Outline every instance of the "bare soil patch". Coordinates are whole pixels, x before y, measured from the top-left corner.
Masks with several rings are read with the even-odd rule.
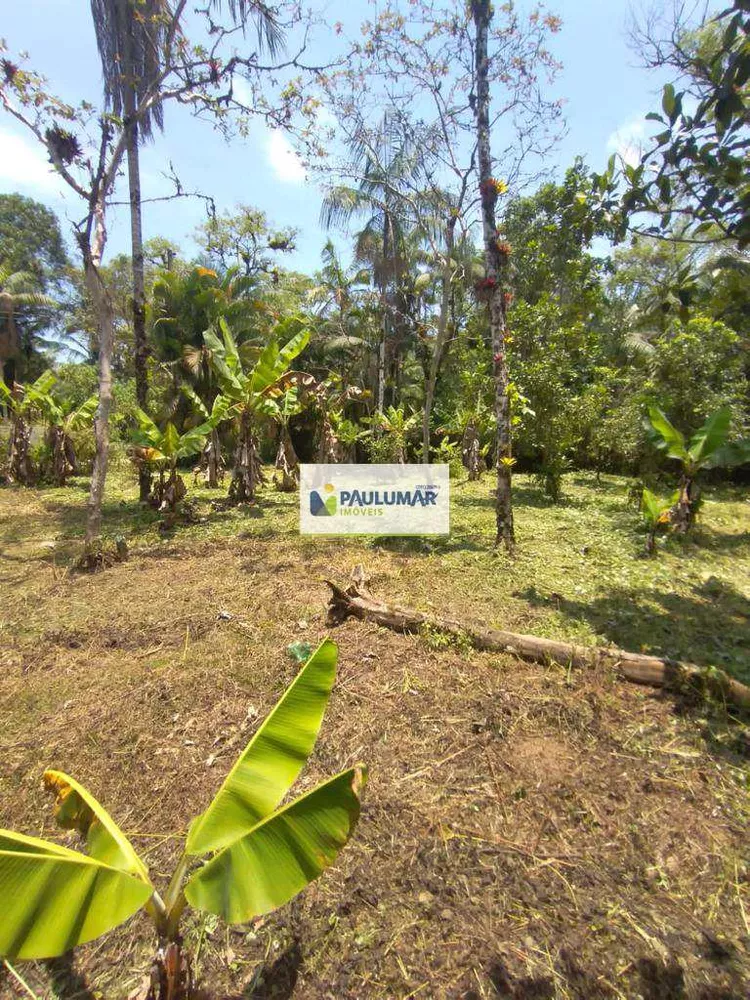
[[[305,784],[364,759],[371,773],[361,825],[338,865],[282,912],[253,926],[230,930],[193,914],[185,935],[201,982],[217,997],[372,998],[670,998],[738,1000],[748,995],[750,952],[747,850],[748,794],[741,730],[655,692],[619,683],[606,671],[569,672],[451,647],[436,651],[425,639],[398,635],[352,621],[333,631],[340,648],[340,675]],[[326,576],[345,577],[352,565],[352,549],[330,545],[301,553],[254,537],[187,544],[169,551],[136,551],[130,561],[95,577],[68,576],[44,558],[19,565],[20,584],[5,583],[0,722],[0,824],[37,835],[58,836],[39,780],[45,765],[64,769],[89,785],[137,843],[160,881],[169,877],[187,821],[205,806],[236,754],[297,669],[285,649],[294,638],[315,642],[325,635]],[[23,973],[40,997],[125,999],[148,969],[152,945],[148,921],[138,918],[110,936],[77,950],[70,962],[24,964]],[[403,553],[372,549],[368,567],[384,587],[405,589]],[[0,997],[23,995],[9,975],[0,972]]]

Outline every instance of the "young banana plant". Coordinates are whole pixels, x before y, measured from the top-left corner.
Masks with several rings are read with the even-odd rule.
[[[62,772],[46,771],[43,782],[56,795],[56,822],[85,836],[87,855],[48,841],[0,829],[0,956],[12,959],[53,958],[116,927],[142,909],[152,918],[159,943],[149,996],[153,1000],[187,1000],[192,990],[190,967],[181,949],[180,918],[187,904],[232,924],[247,922],[282,906],[331,865],[352,834],[360,813],[360,796],[366,780],[366,769],[360,765],[347,769],[285,805],[280,805],[313,750],[335,678],[338,647],[326,639],[309,659],[240,756],[207,809],[190,823],[181,857],[165,894],[156,890],[146,866],[116,822],[84,787]]]
[[[678,500],[680,495],[679,489],[671,496],[665,499],[661,499],[648,489],[644,487],[641,500],[641,512],[648,529],[646,541],[646,551],[648,555],[653,555],[656,550],[656,534],[661,529],[666,530],[670,524],[671,516],[671,510]]]
[[[201,452],[206,439],[226,416],[229,403],[222,397],[217,397],[211,412],[200,425],[180,434],[172,423],[168,422],[163,432],[145,412],[137,410],[138,427],[133,436],[133,441],[137,448],[136,459],[159,471],[159,479],[153,494],[153,502],[161,510],[166,510],[169,517],[174,517],[179,503],[187,493],[184,482],[177,472],[177,464],[179,460]],[[165,481],[165,471],[168,475]]]
[[[0,378],[0,402],[7,408],[10,418],[10,432],[8,443],[5,476],[9,481],[25,485],[31,485],[36,481],[38,471],[31,457],[31,423],[33,418],[42,412],[44,404],[57,380],[53,372],[47,370],[35,382],[25,386],[14,384],[10,389]]]
[[[731,418],[731,408],[724,407],[714,412],[686,443],[684,436],[669,420],[661,409],[653,406],[649,408],[646,425],[655,446],[680,463],[682,472],[678,497],[673,506],[670,520],[676,532],[685,534],[694,523],[700,495],[696,477],[705,469],[737,466],[750,461],[750,439],[729,442]]]
[[[75,474],[79,471],[73,436],[74,431],[87,426],[92,428],[94,416],[98,403],[98,397],[94,394],[76,408],[68,402],[60,402],[50,394],[40,404],[40,408],[48,424],[45,438],[49,454],[49,473],[53,483],[57,486],[64,486],[68,476]]]
[[[228,497],[232,503],[249,503],[254,502],[256,487],[263,480],[258,441],[258,420],[267,415],[268,395],[275,390],[290,372],[292,362],[308,345],[310,334],[294,316],[277,324],[273,332],[273,339],[265,346],[252,366],[246,363],[227,323],[221,318],[218,325],[221,337],[211,329],[204,333],[204,342],[224,398],[229,402],[231,415],[236,418],[237,430],[234,464]],[[279,346],[279,338],[288,335],[295,330],[283,346]]]

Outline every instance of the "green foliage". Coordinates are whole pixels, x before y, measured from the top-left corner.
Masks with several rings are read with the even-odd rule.
[[[634,215],[644,212],[655,213],[658,221],[645,227],[651,232],[669,231],[677,218],[687,222],[694,236],[736,240],[740,247],[750,244],[750,196],[748,192],[745,148],[750,117],[750,40],[747,4],[742,0],[735,0],[717,15],[710,13],[697,32],[674,31],[670,61],[680,69],[685,90],[677,90],[674,83],[664,85],[660,110],[646,116],[661,129],[652,139],[638,167],[623,166],[624,190],[620,197],[613,196],[610,203],[621,212],[623,229]],[[612,192],[619,178],[613,161],[605,174],[598,178],[599,191]]]
[[[278,808],[313,750],[335,678],[337,647],[327,639],[309,658],[294,681],[243,752],[209,806],[188,828],[184,857],[164,898],[154,886],[144,863],[114,820],[87,790],[62,772],[45,771],[45,784],[57,796],[56,819],[63,828],[77,830],[86,840],[88,855],[49,842],[0,829],[0,902],[4,914],[0,929],[0,955],[13,959],[55,957],[112,929],[143,907],[150,914],[160,938],[178,939],[180,917],[186,903],[231,923],[242,923],[282,906],[335,861],[357,823],[366,770],[357,765],[326,781],[284,807]],[[206,860],[183,881],[188,860],[195,856]]]
[[[649,408],[647,423],[653,433],[653,443],[668,456],[680,462],[685,476],[692,480],[702,469],[725,467],[742,464],[750,460],[750,439],[733,442],[730,447],[729,437],[731,422],[731,410],[727,407],[715,411],[686,443],[684,436],[668,419],[660,408],[653,406]]]
[[[384,412],[374,414],[365,421],[371,429],[361,435],[365,440],[369,456],[373,463],[404,463],[407,459],[407,453],[411,439],[419,427],[419,413],[407,414],[402,407],[388,406]]]
[[[228,401],[222,397],[217,397],[211,412],[203,423],[180,434],[172,422],[167,422],[163,430],[142,410],[137,410],[138,427],[132,437],[133,443],[144,450],[144,457],[147,462],[157,468],[162,467],[175,468],[179,460],[200,452],[208,435],[226,417],[229,406]]]

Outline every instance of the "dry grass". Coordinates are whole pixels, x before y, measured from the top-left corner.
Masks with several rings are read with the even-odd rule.
[[[352,621],[335,630],[341,656],[339,678],[305,784],[363,758],[371,773],[361,825],[338,865],[281,913],[254,926],[228,930],[195,914],[186,923],[186,940],[202,982],[218,997],[371,998],[674,998],[738,1000],[747,996],[750,956],[747,832],[750,816],[744,730],[716,710],[691,707],[596,672],[577,674],[441,645],[438,637],[402,637]],[[644,593],[686,601],[683,618],[673,617],[671,642],[742,672],[746,645],[744,536],[750,519],[734,494],[710,507],[702,549],[668,552],[655,564],[636,561],[631,523],[608,528],[613,545],[606,551],[606,504],[593,502],[591,486],[580,487],[568,507],[521,506],[518,516],[523,551],[514,565],[486,552],[486,483],[470,496],[450,542],[431,546],[301,541],[294,533],[293,500],[269,496],[259,518],[231,511],[162,540],[149,514],[133,523],[131,491],[119,493],[115,482],[108,513],[111,531],[128,531],[132,559],[98,576],[70,576],[65,568],[80,526],[81,491],[1,491],[0,824],[41,836],[57,836],[39,778],[45,766],[59,766],[87,784],[131,835],[159,881],[169,878],[187,820],[205,806],[236,754],[296,670],[285,648],[295,638],[315,643],[326,634],[324,577],[344,579],[355,561],[367,564],[376,591],[424,607],[547,634],[600,635],[589,620],[568,614],[564,603],[604,600],[608,576],[629,573],[632,619],[623,629],[654,618],[645,645],[658,646],[663,604],[648,612]],[[40,997],[125,999],[148,969],[152,945],[147,919],[138,917],[110,936],[77,950],[71,961],[24,964],[20,972]],[[710,607],[681,591],[713,579]],[[0,997],[25,995],[12,976],[0,974]],[[711,614],[716,625],[736,618],[732,637],[708,628]],[[661,579],[676,567],[677,587]]]

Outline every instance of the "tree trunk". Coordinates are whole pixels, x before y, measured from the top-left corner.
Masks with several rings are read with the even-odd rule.
[[[133,296],[132,301],[134,346],[134,365],[136,398],[139,407],[147,413],[148,379],[147,363],[148,347],[146,332],[145,277],[142,228],[140,171],[137,121],[131,119],[135,112],[134,94],[131,88],[126,88],[125,112],[127,125],[127,157],[130,209]],[[150,491],[150,471],[144,464],[139,470],[139,496],[141,502],[146,502]]]
[[[188,955],[183,951],[181,939],[162,944],[159,948],[151,973],[151,981],[146,1000],[189,1000],[192,994],[192,975]]]
[[[224,467],[221,455],[221,448],[218,430],[214,428],[211,432],[204,453],[206,457],[207,469],[207,484],[209,488],[219,488],[220,479],[223,482],[224,471]]]
[[[483,286],[487,293],[489,322],[493,356],[495,391],[495,413],[497,428],[496,462],[497,466],[496,521],[496,546],[501,544],[512,554],[515,544],[511,492],[512,442],[509,388],[509,376],[506,353],[506,299],[507,284],[504,279],[507,266],[498,249],[498,236],[495,219],[496,188],[493,182],[490,140],[490,106],[488,44],[489,25],[492,15],[490,0],[472,0],[472,11],[476,32],[475,53],[477,146],[485,255],[485,275]]]
[[[445,259],[443,269],[441,298],[434,349],[430,363],[430,368],[425,390],[423,421],[422,460],[425,465],[430,462],[430,442],[431,418],[437,380],[444,352],[447,337],[451,286],[451,257],[453,249],[456,217],[452,216],[447,223],[446,234]]]
[[[381,338],[378,350],[377,395],[376,409],[378,413],[383,413],[385,402],[386,347],[389,326],[388,318],[388,292],[387,261],[389,250],[389,229],[390,221],[387,211],[384,218],[382,251],[383,255],[380,296],[381,301],[382,321]]]
[[[474,422],[470,421],[465,428],[461,444],[462,452],[462,462],[468,473],[468,477],[469,481],[475,481],[479,479],[481,474],[480,455],[480,441],[478,432]]]
[[[257,485],[263,481],[262,468],[258,451],[258,443],[251,416],[248,412],[244,412],[241,417],[234,459],[234,467],[228,495],[229,500],[235,503],[252,503],[255,499],[255,492]]]
[[[108,464],[109,434],[109,418],[112,400],[112,384],[111,361],[113,342],[114,316],[111,298],[89,249],[84,247],[84,271],[86,283],[93,302],[97,319],[99,339],[98,362],[99,388],[99,401],[94,420],[94,431],[96,447],[90,489],[85,536],[85,546],[89,549],[99,540],[101,534],[102,504]]]
[[[684,476],[680,484],[680,491],[679,498],[670,511],[670,521],[675,533],[684,535],[688,533],[695,521],[695,510],[699,495],[699,488],[693,479]]]
[[[68,475],[74,471],[74,463],[69,462],[69,456],[72,454],[75,461],[72,443],[67,437],[62,427],[58,426],[51,426],[48,431],[47,438],[47,445],[50,452],[51,470],[51,477],[53,484],[59,487],[64,486]]]
[[[281,477],[274,475],[274,483],[277,489],[283,492],[295,492],[299,487],[299,460],[293,445],[287,425],[283,425],[280,429],[279,442],[275,464],[276,470],[281,473]]]
[[[320,434],[315,455],[315,462],[323,464],[336,464],[345,460],[345,456],[340,442],[335,433],[328,413],[324,411],[321,425]]]
[[[332,593],[329,603],[328,625],[338,625],[350,616],[375,623],[399,632],[417,633],[427,626],[469,642],[478,649],[508,652],[526,660],[546,664],[551,661],[566,667],[590,667],[601,663],[611,665],[622,678],[635,683],[678,690],[689,687],[708,692],[740,707],[750,710],[750,689],[715,667],[704,670],[693,664],[606,647],[583,646],[541,637],[483,628],[452,620],[427,615],[414,609],[388,604],[375,598],[367,589],[364,570],[359,565],[352,575],[352,583],[344,589],[327,580]]]
[[[24,417],[11,410],[11,423],[8,444],[8,477],[10,481],[25,485],[32,485],[35,478],[34,469],[29,452],[31,431]]]

